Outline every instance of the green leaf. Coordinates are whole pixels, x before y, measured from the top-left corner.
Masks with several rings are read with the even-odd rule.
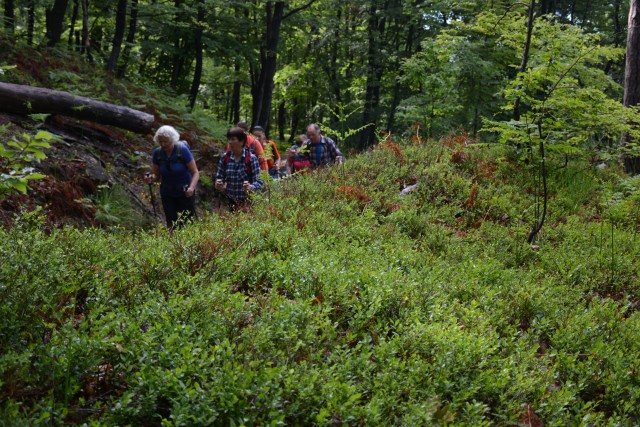
[[[32,180],[37,180],[45,178],[47,176],[41,173],[33,173],[28,175],[23,179]]]

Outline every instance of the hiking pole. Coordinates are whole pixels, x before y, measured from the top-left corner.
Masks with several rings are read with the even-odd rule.
[[[154,193],[152,187],[152,183],[149,182],[148,185],[150,196],[151,202],[153,209],[154,216],[158,217],[155,204],[155,200]],[[147,173],[147,177],[151,176],[149,175],[151,174]]]

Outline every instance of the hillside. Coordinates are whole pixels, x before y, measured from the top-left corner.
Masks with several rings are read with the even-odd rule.
[[[36,114],[27,116],[3,113],[0,107],[0,135],[6,143],[12,139],[21,140],[42,130],[49,132],[55,137],[44,161],[33,165],[37,171],[47,175],[47,179],[30,182],[30,190],[26,195],[14,194],[0,202],[0,224],[10,226],[16,213],[39,206],[44,210],[48,225],[52,227],[68,224],[76,226],[121,226],[134,228],[151,225],[162,220],[162,212],[156,187],[154,188],[156,207],[154,212],[148,187],[141,179],[150,166],[153,147],[152,134],[142,135],[89,121],[75,119],[59,115]],[[200,210],[210,209],[213,192],[206,178],[212,175],[217,164],[217,157],[223,146],[219,141],[225,127],[202,113],[188,113],[186,101],[168,92],[119,80],[71,54],[58,51],[43,51],[22,46],[13,50],[9,40],[0,36],[0,64],[9,64],[1,77],[3,81],[65,91],[90,98],[137,109],[154,115],[156,119],[155,127],[168,123],[181,131],[181,137],[188,141],[196,155],[196,160],[205,178],[198,189]]]
[[[1,282],[0,391],[4,403],[0,418],[20,424],[167,425],[636,425],[639,421],[640,315],[637,225],[639,217],[640,179],[621,176],[615,166],[601,168],[579,161],[551,163],[548,184],[551,189],[547,219],[534,246],[524,242],[537,213],[535,168],[518,162],[507,147],[479,145],[462,134],[424,144],[388,141],[334,169],[281,181],[257,198],[252,212],[210,216],[171,235],[161,227],[150,231],[60,229],[47,232],[38,213],[23,215],[12,229],[0,229]],[[403,197],[399,190],[415,183],[415,190]]]

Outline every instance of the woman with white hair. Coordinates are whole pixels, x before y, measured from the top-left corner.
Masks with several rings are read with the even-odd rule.
[[[179,214],[182,220],[187,220],[196,217],[195,202],[195,191],[199,178],[199,172],[192,154],[186,144],[179,140],[179,134],[176,129],[171,126],[162,126],[155,132],[154,141],[161,146],[154,149],[152,160],[152,173],[147,175],[146,182],[151,183],[160,180],[160,194],[167,224],[170,229],[174,229],[177,223]]]

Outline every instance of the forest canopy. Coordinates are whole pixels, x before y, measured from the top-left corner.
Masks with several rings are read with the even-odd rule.
[[[201,109],[222,122],[234,123],[242,119],[264,127],[273,138],[291,141],[310,122],[320,122],[338,138],[344,147],[364,149],[376,143],[378,132],[405,133],[413,126],[420,126],[425,137],[440,136],[453,129],[464,129],[489,141],[507,141],[520,147],[535,145],[528,129],[542,125],[538,137],[552,142],[552,148],[569,154],[579,150],[615,148],[621,132],[633,132],[634,112],[621,108],[628,1],[532,1],[528,3],[509,1],[297,0],[283,1],[191,0],[110,0],[96,3],[86,0],[4,0],[4,34],[19,43],[71,51],[120,78],[167,89],[192,109]],[[10,70],[2,77],[11,80]]]

